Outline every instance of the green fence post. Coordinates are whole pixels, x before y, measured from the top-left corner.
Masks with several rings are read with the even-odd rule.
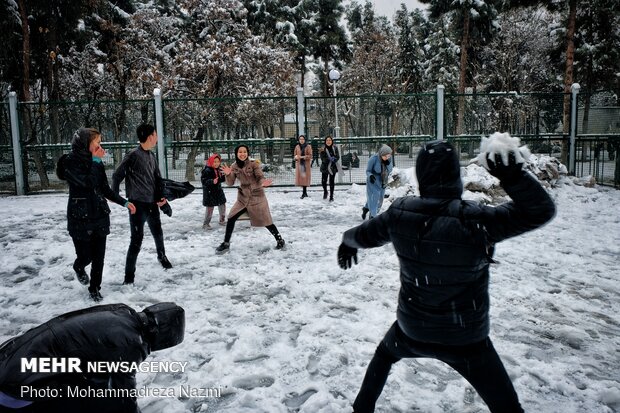
[[[444,140],[444,103],[445,87],[442,85],[438,85],[436,92],[436,139],[440,140]]]
[[[162,101],[161,91],[159,88],[155,88],[153,93],[154,95],[155,115],[157,135],[158,135],[157,149],[159,168],[162,175],[166,178],[168,178],[168,170],[166,160],[165,146],[164,137],[163,114]]]
[[[296,95],[297,99],[297,134],[296,138],[300,135],[306,135],[305,120],[305,101],[304,92],[303,88],[299,87],[298,86]]]
[[[25,195],[25,189],[23,168],[22,161],[18,118],[17,105],[17,97],[16,92],[9,92],[9,106],[11,126],[12,140],[14,164],[14,168],[16,189],[16,195]]]
[[[577,96],[581,86],[577,83],[573,83],[571,87],[571,91],[572,95],[571,102],[570,130],[570,141],[569,164],[569,174],[575,176],[576,170],[576,141],[577,119]]]

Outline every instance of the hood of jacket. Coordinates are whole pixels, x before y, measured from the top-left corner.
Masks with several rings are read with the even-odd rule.
[[[89,149],[89,138],[91,133],[88,129],[84,128],[80,128],[73,135],[71,144],[72,152],[76,155],[81,158],[88,159],[93,159]]]
[[[210,156],[207,161],[207,166],[211,168],[214,168],[214,160],[216,159],[220,159],[221,162],[221,158],[219,154],[214,154]]]
[[[423,197],[446,199],[454,199],[461,198],[463,190],[463,185],[460,173],[460,165],[457,153],[449,142],[441,140],[436,140],[424,144],[418,155],[416,162],[416,174],[418,182],[420,194]]]

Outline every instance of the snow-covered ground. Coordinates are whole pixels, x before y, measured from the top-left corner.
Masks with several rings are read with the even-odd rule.
[[[173,202],[173,217],[162,216],[168,256],[175,267],[167,272],[158,265],[151,235],[146,231],[134,286],[121,286],[129,234],[127,212],[113,204],[102,290],[105,303],[123,302],[139,310],[157,301],[174,301],[185,308],[187,319],[185,341],[177,347],[152,354],[148,360],[189,362],[184,373],[138,373],[138,387],[222,387],[220,398],[144,398],[139,401],[144,413],[189,412],[348,412],[376,346],[395,318],[398,286],[398,263],[391,245],[359,252],[360,264],[347,271],[338,268],[335,255],[343,231],[359,223],[366,188],[354,185],[338,188],[333,204],[324,201],[320,192],[313,190],[309,199],[301,200],[299,189],[268,188],[267,192],[274,220],[287,242],[285,251],[274,250],[275,242],[265,228],[251,229],[247,221],[238,222],[229,254],[215,256],[214,249],[223,239],[224,227],[205,232],[201,228],[204,211],[199,190],[187,198]],[[496,251],[497,265],[492,266],[491,336],[512,378],[526,412],[619,412],[620,404],[620,191],[602,187],[586,188],[564,180],[550,192],[558,205],[558,216],[546,227],[500,244]],[[75,280],[71,265],[75,256],[65,221],[66,194],[0,198],[3,215],[0,225],[0,343],[62,313],[93,305],[84,287]],[[435,360],[403,360],[394,367],[378,405],[377,412],[485,412],[486,406],[459,375]],[[230,207],[235,199],[235,189],[226,189]]]

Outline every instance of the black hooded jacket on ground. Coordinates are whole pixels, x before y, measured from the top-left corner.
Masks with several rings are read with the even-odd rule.
[[[126,200],[113,191],[109,186],[103,163],[93,162],[90,153],[76,152],[75,147],[72,152],[60,158],[57,167],[57,173],[60,178],[66,180],[69,185],[69,196],[67,210],[68,231],[72,237],[78,239],[89,238],[94,233],[104,237],[110,233],[110,211],[106,198],[122,206],[126,204]]]
[[[88,373],[87,368],[87,361],[123,361],[139,363],[145,360],[150,352],[146,322],[135,310],[123,304],[111,304],[88,308],[61,315],[6,342],[0,346],[0,391],[20,400],[33,400],[33,398],[21,397],[20,392],[21,386],[31,386],[36,389],[60,389],[63,395],[67,396],[67,386],[97,389],[134,389],[136,384],[135,373]],[[68,412],[131,413],[139,412],[135,398],[96,398],[92,399],[60,398],[48,398],[42,397],[26,408],[14,411]],[[80,367],[83,373],[45,373],[21,372],[21,357],[25,358],[42,357],[75,357],[81,360]]]
[[[502,182],[503,188],[513,200],[496,207],[486,206],[460,199],[462,188],[457,161],[454,167],[457,172],[441,180],[426,192],[444,197],[405,197],[396,200],[387,211],[344,233],[343,242],[353,248],[373,248],[392,242],[400,262],[400,286],[397,320],[404,333],[414,340],[451,345],[460,345],[477,342],[486,338],[489,332],[489,269],[495,243],[539,227],[548,222],[555,215],[555,206],[548,194],[532,176],[523,171],[508,184]],[[418,170],[418,177],[423,178],[419,189],[424,196],[424,173]],[[433,172],[427,169],[436,166],[431,162],[423,169],[428,176],[433,176]],[[446,171],[435,171],[435,177]]]

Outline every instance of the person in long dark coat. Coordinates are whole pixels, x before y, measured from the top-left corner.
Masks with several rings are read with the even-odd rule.
[[[307,188],[311,183],[311,166],[310,166],[312,159],[312,146],[307,142],[304,135],[300,135],[298,139],[298,144],[294,150],[294,159],[296,163],[295,180],[295,186],[302,186],[302,192],[301,199],[308,197]]]
[[[139,313],[124,304],[101,305],[79,310],[58,316],[0,345],[0,412],[49,413],[140,413],[136,398],[124,394],[136,389],[135,371],[88,371],[88,362],[126,362],[126,365],[143,362],[151,352],[175,346],[183,341],[185,326],[184,309],[169,301],[149,306]],[[78,359],[79,371],[35,371],[23,370],[23,359],[36,361],[40,357],[63,359]],[[111,397],[70,398],[70,389],[74,394],[76,390],[111,392]],[[52,397],[55,392],[62,397]],[[23,393],[24,386],[28,391]]]
[[[322,186],[324,190],[323,199],[327,199],[328,194],[327,187],[328,179],[329,181],[329,202],[334,201],[333,197],[335,184],[335,177],[338,170],[338,162],[340,158],[338,148],[333,144],[333,140],[331,136],[327,136],[324,141],[324,145],[320,152],[321,164],[320,169],[322,176]]]
[[[246,212],[249,217],[251,225],[257,227],[266,227],[276,240],[276,249],[284,248],[285,242],[273,222],[264,188],[272,184],[272,179],[265,179],[259,164],[249,158],[249,148],[245,145],[240,145],[235,148],[236,162],[231,166],[223,165],[222,169],[226,177],[226,184],[231,186],[239,179],[237,199],[229,213],[224,241],[216,249],[217,255],[229,251],[231,238],[237,219]]]
[[[512,200],[497,207],[485,206],[461,199],[463,188],[458,157],[452,145],[445,141],[434,141],[424,145],[416,161],[416,171],[421,197],[408,196],[397,199],[387,211],[345,232],[337,254],[340,268],[348,269],[357,259],[357,249],[378,247],[391,241],[399,259],[401,287],[398,300],[397,319],[378,346],[353,405],[355,413],[372,412],[385,384],[392,365],[403,358],[434,358],[444,362],[461,374],[476,390],[492,412],[502,413],[523,412],[513,385],[489,337],[489,271],[495,244],[506,239],[540,227],[550,221],[555,213],[555,205],[543,187],[516,162],[514,154],[510,155],[508,164],[504,165],[500,157],[488,161],[489,172],[499,178],[502,186]]]
[[[99,301],[103,298],[100,292],[103,272],[107,236],[110,232],[110,211],[106,199],[128,208],[132,214],[136,212],[134,205],[117,194],[110,188],[102,162],[105,152],[101,145],[101,135],[99,131],[89,128],[81,128],[75,132],[72,141],[72,149],[70,153],[62,156],[58,161],[56,170],[59,178],[66,181],[69,185],[69,196],[67,210],[67,227],[73,241],[77,257],[72,266],[81,284],[90,284],[88,289],[91,298],[95,301]],[[90,281],[85,269],[91,263]]]
[[[214,207],[218,206],[219,218],[219,225],[226,225],[226,198],[223,190],[221,186],[223,180],[225,176],[220,167],[221,159],[220,154],[214,154],[207,159],[206,165],[201,174],[201,180],[203,191],[203,204],[206,208],[205,213],[205,217],[203,223],[203,229],[211,229],[210,222],[212,218]]]

